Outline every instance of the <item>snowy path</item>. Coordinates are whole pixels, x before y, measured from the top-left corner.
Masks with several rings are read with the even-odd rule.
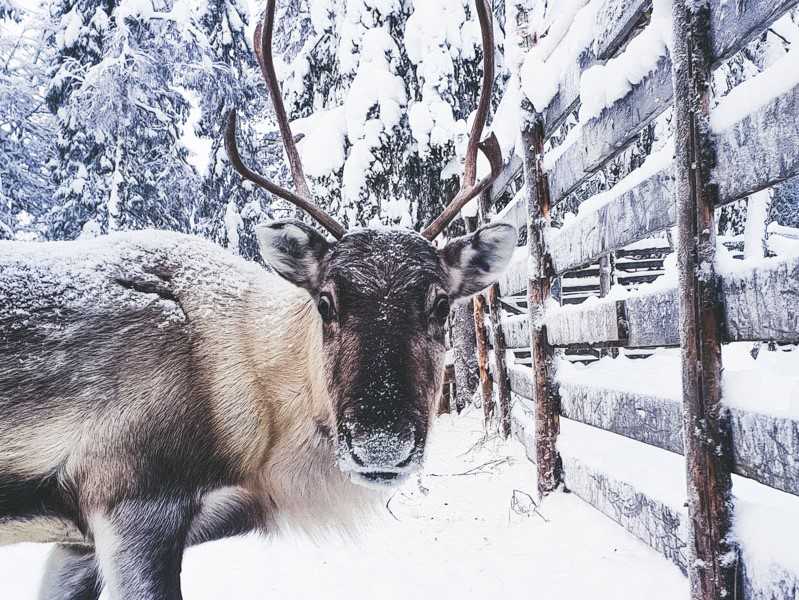
[[[522,516],[509,510],[513,489],[534,492],[535,472],[518,443],[493,440],[484,446],[470,450],[480,438],[480,414],[456,418],[444,417],[438,422],[425,476],[396,495],[390,505],[398,521],[389,517],[371,526],[360,541],[330,540],[315,544],[304,539],[268,541],[252,536],[210,544],[189,550],[183,565],[184,597],[188,600],[231,598],[239,600],[278,598],[282,600],[329,598],[399,600],[436,598],[481,599],[498,597],[565,600],[588,597],[598,600],[671,600],[688,596],[687,582],[672,564],[624,532],[620,527],[570,494],[557,494],[547,499],[540,510],[547,522],[540,515]],[[0,549],[0,599],[34,600],[47,547],[23,545]],[[452,476],[436,476],[471,470],[491,472]]]

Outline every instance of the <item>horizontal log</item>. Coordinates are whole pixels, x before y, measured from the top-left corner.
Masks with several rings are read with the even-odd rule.
[[[718,185],[720,204],[728,203],[785,180],[799,175],[799,121],[794,116],[799,113],[799,85],[788,92],[774,99],[729,129],[717,134],[717,164],[714,170],[714,178]],[[550,251],[555,272],[561,273],[595,261],[599,256],[675,225],[674,180],[671,168],[667,168],[649,177],[632,189],[621,194],[596,210],[583,212],[550,239]],[[747,164],[747,169],[741,169],[740,164]]]
[[[600,25],[595,28],[593,41],[577,60],[566,68],[560,81],[557,94],[546,108],[542,111],[545,137],[549,137],[578,104],[581,73],[598,60],[608,59],[626,40],[630,32],[651,4],[651,0],[604,0],[597,10],[594,22]]]
[[[507,190],[512,184],[515,179],[520,175],[522,167],[522,161],[520,157],[514,153],[510,158],[509,162],[504,166],[500,174],[492,184],[491,189],[491,201],[493,202]]]
[[[494,217],[491,221],[496,223],[501,222],[513,225],[519,233],[526,230],[527,224],[526,220],[527,216],[526,195],[523,193],[517,193],[507,206],[500,211],[498,215]]]
[[[499,281],[500,292],[502,296],[512,296],[526,293],[527,287],[527,272],[528,256],[525,248],[521,248],[525,252],[516,251],[513,256],[509,265]]]
[[[734,473],[754,480],[766,485],[799,496],[799,421],[729,408],[733,443]]]
[[[688,538],[688,517],[683,505],[685,501],[684,460],[677,455],[615,436],[567,419],[561,419],[561,437],[559,446],[563,467],[565,487],[612,519],[645,543],[662,554],[685,572],[689,558],[686,542]]]
[[[577,138],[559,157],[549,171],[548,178],[553,205],[558,202],[603,164],[606,160],[631,143],[644,127],[669,107],[673,94],[672,86],[671,59],[664,55],[658,62],[654,70],[637,85],[623,99],[604,109],[598,117],[584,124]]]
[[[529,325],[529,317],[526,313],[502,319],[502,325],[506,340],[507,347],[511,349],[516,348],[530,348]]]
[[[512,401],[511,414],[511,434],[524,446],[526,455],[529,460],[534,463],[536,459],[535,444],[535,411],[532,401],[512,393],[511,397]]]
[[[717,184],[719,197],[722,203],[730,202],[795,176],[799,174],[799,84],[791,90],[775,98],[734,125],[715,136],[717,164],[712,173],[713,179]]]
[[[671,453],[652,448],[575,423],[567,419],[561,419],[562,433],[560,446],[566,488],[602,512],[685,571],[689,554],[686,544],[688,538],[688,518],[681,499],[673,491],[685,489],[683,459]],[[757,532],[757,537],[745,535],[739,539],[742,560],[741,581],[738,596],[742,600],[766,600],[794,598],[799,586],[799,575],[793,565],[791,542],[796,532],[797,512],[796,503],[733,475],[733,490],[737,506],[736,527],[740,532]]]
[[[768,340],[791,343],[799,341],[799,257],[793,257],[786,260],[777,257],[766,260],[760,268],[722,272],[721,290],[724,300],[724,322],[726,339],[735,341]]]
[[[550,311],[545,318],[549,342],[554,346],[624,346],[634,348],[679,345],[676,289],[668,288],[631,296],[623,300],[595,300]],[[725,342],[767,340],[789,343],[799,342],[799,257],[782,258],[776,257],[754,268],[747,268],[746,264],[734,265],[733,271],[721,271],[720,284]]]
[[[591,370],[583,370],[587,381],[580,382],[567,377],[558,379],[561,402],[561,413],[564,417],[680,454],[683,450],[682,433],[682,408],[679,402],[673,399],[597,386],[590,383]]]
[[[549,247],[555,273],[560,274],[593,262],[603,255],[613,250],[644,238],[649,234],[672,226],[675,222],[674,179],[671,169],[665,169],[646,179],[637,186],[596,210],[582,214],[552,236]]]
[[[667,289],[631,297],[624,302],[624,312],[628,336],[626,341],[630,348],[644,348],[656,346],[678,346],[680,343],[677,293],[676,289]]]
[[[611,301],[587,301],[578,305],[562,307],[555,311],[548,314],[545,319],[549,343],[554,346],[569,346],[575,344],[589,345],[593,344],[622,343],[626,341],[623,334],[620,330],[616,303]]]
[[[712,50],[716,65],[728,58],[764,31],[768,26],[793,7],[797,5],[797,0],[755,0],[744,2],[719,2],[711,4],[711,27],[712,33],[710,37]]]
[[[591,370],[583,370],[587,381],[577,381],[570,376],[558,377],[562,416],[679,454],[683,454],[682,429],[682,408],[679,399],[657,396],[657,391],[642,393],[599,386],[590,383]],[[799,449],[799,421],[731,408],[730,419],[733,441],[734,473],[774,488],[799,496]],[[527,385],[520,379],[532,377],[529,373],[517,372],[518,395],[522,395]]]

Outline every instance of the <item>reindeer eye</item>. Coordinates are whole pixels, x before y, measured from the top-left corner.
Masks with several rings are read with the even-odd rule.
[[[332,299],[327,293],[321,293],[318,303],[318,309],[321,316],[324,322],[329,322],[335,317]]]
[[[435,319],[442,322],[446,320],[449,315],[450,309],[450,305],[449,300],[447,296],[441,296],[436,299],[433,310],[433,315]]]

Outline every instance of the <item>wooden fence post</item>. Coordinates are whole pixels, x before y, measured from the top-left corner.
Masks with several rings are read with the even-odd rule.
[[[548,343],[546,329],[543,323],[544,306],[550,292],[551,266],[547,251],[545,237],[550,221],[550,202],[548,184],[542,165],[544,137],[543,127],[539,114],[532,121],[526,119],[521,130],[524,149],[523,164],[527,192],[528,228],[528,301],[530,341],[534,382],[533,389],[535,404],[535,443],[539,493],[543,495],[553,491],[560,482],[560,461],[557,454],[556,443],[559,427],[559,403],[554,381],[553,349]]]
[[[491,378],[489,370],[488,351],[488,343],[484,317],[486,300],[482,294],[478,294],[473,297],[473,313],[480,384],[484,415],[485,430],[489,432],[494,414],[494,409]],[[465,218],[467,232],[474,232],[477,228],[478,218]]]
[[[486,293],[486,299],[492,331],[492,344],[494,352],[494,375],[492,383],[496,383],[497,393],[496,404],[499,414],[499,431],[503,437],[508,438],[511,432],[510,409],[510,382],[507,370],[506,359],[506,342],[502,326],[499,285],[495,282]],[[479,212],[481,224],[489,222],[489,214],[492,197],[492,190],[490,188],[481,194]]]
[[[689,0],[673,0],[673,66],[676,153],[675,159],[678,241],[679,302],[683,392],[684,446],[686,459],[688,508],[691,527],[688,568],[692,599],[697,600],[718,600],[735,597],[737,564],[736,550],[729,537],[731,518],[731,437],[728,419],[721,407],[721,368],[720,335],[715,267],[715,190],[710,181],[714,158],[714,149],[709,126],[710,65],[709,7]]]
[[[501,313],[499,285],[495,283],[489,288],[487,295],[493,334],[494,361],[495,371],[495,381],[497,385],[497,402],[499,410],[499,431],[506,438],[510,436],[511,431],[510,408],[510,384],[506,362],[506,342],[501,320]]]

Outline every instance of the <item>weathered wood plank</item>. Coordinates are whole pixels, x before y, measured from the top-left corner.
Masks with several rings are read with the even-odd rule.
[[[579,343],[587,345],[594,344],[604,344],[610,342],[624,343],[625,338],[620,336],[616,302],[612,301],[593,301],[577,305],[565,306],[549,312],[545,318],[546,327],[549,343],[554,346],[567,346]]]
[[[507,347],[511,349],[526,348],[530,348],[529,325],[529,317],[525,314],[520,314],[502,319],[503,329],[505,334]]]
[[[530,400],[512,393],[511,422],[511,431],[513,436],[524,446],[526,455],[531,462],[535,463],[536,459],[535,442],[535,412],[534,403]]]
[[[505,192],[514,180],[520,173],[522,166],[522,161],[520,157],[514,154],[510,158],[509,162],[504,166],[500,174],[492,184],[490,194],[492,202]]]
[[[676,288],[663,290],[631,297],[625,302],[625,312],[628,335],[627,343],[630,347],[641,348],[657,346],[676,346],[680,344],[677,293]]]
[[[579,85],[582,72],[596,62],[597,57],[602,61],[611,56],[626,39],[641,16],[651,4],[651,0],[605,0],[597,10],[595,22],[602,25],[595,31],[595,38],[589,46],[565,71],[559,83],[558,93],[542,113],[544,124],[544,135],[548,138],[564,119],[576,106],[579,99]]]
[[[597,57],[601,60],[605,60],[611,57],[628,38],[632,30],[638,23],[643,15],[650,9],[652,4],[651,0],[607,0],[598,10],[595,21],[602,25],[597,28],[595,40],[592,47]]]
[[[551,198],[554,205],[613,155],[628,145],[643,128],[670,106],[673,96],[671,78],[672,60],[668,55],[661,58],[654,69],[627,95],[606,109],[596,118],[584,123],[579,138],[559,157],[549,174]],[[713,55],[716,62],[731,55],[792,6],[797,5],[797,0],[781,0],[772,2],[760,1],[742,3],[734,2],[714,4],[711,16]],[[762,135],[758,147],[735,142],[746,140],[744,136],[730,136],[730,149],[734,154],[747,153],[743,160],[729,161],[730,166],[746,163],[748,157],[757,158],[759,169],[751,169],[751,180],[766,179],[776,182],[796,174],[799,153],[796,149],[799,127],[795,119],[791,119],[792,131],[779,131],[779,137],[787,141],[783,148],[775,147],[772,136]],[[771,125],[771,129],[787,115],[796,115],[798,107],[795,101],[784,102],[770,114],[763,114],[760,125]],[[729,201],[747,195],[758,188],[750,189],[735,180],[739,169],[726,169],[730,176],[730,187],[739,189],[733,194],[722,189],[722,197]],[[761,131],[757,126],[748,128],[744,126],[743,130]],[[565,81],[569,82],[575,77],[570,73]]]
[[[608,252],[644,238],[653,232],[662,230],[673,225],[675,221],[673,193],[674,189],[674,178],[671,169],[667,168],[646,179],[637,186],[597,209],[581,215],[551,237],[550,248],[554,270],[559,274],[589,264]]]
[[[718,195],[722,203],[730,202],[795,176],[799,173],[799,84],[790,91],[774,99],[731,127],[714,136],[716,148],[716,165],[712,172],[713,181],[718,185]]]
[[[669,399],[600,387],[566,380],[559,380],[562,416],[679,454],[683,452],[682,431],[682,410],[679,402]]]
[[[799,175],[799,120],[792,117],[799,113],[799,85],[788,92],[774,99],[730,128],[714,136],[716,147],[716,165],[713,170],[713,177],[718,186],[717,202],[721,204],[730,202],[785,180]],[[598,209],[581,215],[553,236],[550,246],[554,269],[559,273],[590,263],[606,252],[633,242],[675,224],[674,185],[673,169],[667,167]],[[740,164],[747,164],[747,169],[740,169]]]
[[[687,515],[680,511],[638,490],[631,484],[595,468],[577,457],[564,454],[562,458],[564,473],[564,481],[569,490],[619,524],[629,532],[660,553],[680,568],[681,572],[686,573],[689,560],[686,542],[688,538]]]
[[[565,377],[558,379],[562,416],[577,421],[678,454],[683,454],[682,411],[680,402],[674,399],[593,385],[589,383],[572,381]],[[729,408],[733,443],[734,473],[799,497],[799,421]],[[513,392],[523,397],[530,384],[524,380],[532,377],[528,369],[518,371],[512,383]]]
[[[727,339],[739,341],[760,340],[772,340],[782,342],[799,342],[799,256],[783,260],[776,258],[770,259],[764,268],[750,269],[737,273],[723,273],[721,288],[724,300],[724,326]]]
[[[584,124],[577,139],[561,155],[548,173],[553,203],[557,203],[610,157],[633,141],[640,131],[650,122],[667,109],[672,99],[671,61],[668,55],[661,58],[654,69],[621,100],[604,109],[598,117]]]
[[[512,296],[521,294],[526,292],[527,286],[527,272],[528,258],[526,252],[519,252],[518,248],[507,269],[498,282],[499,286],[499,290],[502,296]]]
[[[558,308],[545,316],[549,344],[564,347],[579,345],[616,346],[621,345],[633,348],[679,345],[679,321],[677,311],[677,289],[666,288],[646,293],[632,295],[624,300],[594,300],[586,303]],[[799,257],[781,258],[776,257],[763,266],[722,273],[719,279],[722,331],[726,342],[770,340],[788,343],[799,343]],[[509,326],[516,329],[513,335],[514,344],[524,336],[523,326],[516,320]]]
[[[526,200],[526,193],[524,189],[521,189],[506,207],[493,218],[491,222],[504,222],[513,225],[519,233],[526,230],[526,219],[527,215]]]
[[[799,496],[799,421],[729,408],[733,442],[733,451],[736,473],[777,489]]]
[[[734,53],[764,31],[771,23],[797,4],[797,0],[748,0],[750,1],[720,2],[712,3],[711,16],[711,46],[714,66]]]

